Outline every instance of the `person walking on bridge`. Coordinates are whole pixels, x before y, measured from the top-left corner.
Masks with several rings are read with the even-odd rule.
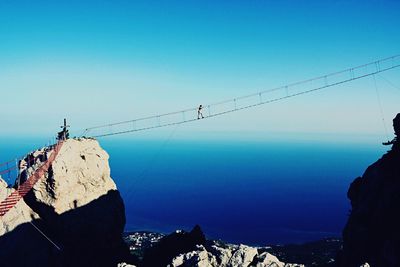
[[[203,117],[204,119],[204,117],[202,113],[203,106],[201,104],[198,108],[198,118],[196,119],[200,119],[200,115],[202,119]]]

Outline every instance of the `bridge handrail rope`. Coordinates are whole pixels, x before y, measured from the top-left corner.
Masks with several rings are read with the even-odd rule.
[[[5,174],[9,174],[15,170],[19,169],[18,162],[21,160],[26,158],[26,155],[21,155],[23,156],[16,157],[13,159],[0,163],[0,176]],[[55,146],[53,145],[49,145],[54,141],[50,141],[43,146],[46,147]],[[29,165],[33,159],[30,160],[26,162]],[[36,149],[37,150],[40,148]],[[55,139],[54,140],[55,142]]]
[[[313,78],[258,92],[210,104],[203,105],[207,113],[203,118],[209,118],[253,107],[290,98],[315,91],[352,81],[400,67],[400,55],[397,55],[354,67]],[[94,137],[101,137],[113,135],[146,130],[174,125],[188,122],[197,121],[197,108],[190,108],[182,110],[130,120],[112,123],[86,128],[83,135],[88,135]],[[120,129],[112,130],[116,127],[121,127]],[[191,117],[186,116],[190,111]]]
[[[8,196],[4,200],[0,202],[0,218],[2,217],[18,203],[33,187],[48,170],[51,165],[57,156],[62,146],[63,141],[59,141],[54,147],[48,159],[36,169],[33,173],[27,180]]]
[[[0,162],[0,167],[6,165],[7,165],[14,162],[14,160],[9,160],[9,161],[1,163]]]
[[[21,156],[23,157],[19,157],[14,160],[11,160],[7,162],[0,164],[0,166],[6,166],[5,170],[0,168],[0,175],[6,174],[14,170],[19,168],[16,163],[16,161],[18,162],[19,160],[24,159],[27,157],[25,156]],[[36,158],[32,158],[25,162],[28,164],[28,165],[32,163],[35,159]],[[9,165],[12,163],[13,164],[10,168]],[[28,154],[30,154],[29,152]]]
[[[18,169],[19,167],[18,168],[17,164],[12,165],[14,166],[8,167],[6,169],[0,170],[0,175],[2,175],[12,172],[14,170]],[[35,158],[32,158],[27,161],[27,163],[28,165],[33,162],[34,162]],[[12,162],[13,161],[9,161],[8,163]],[[2,164],[5,165],[7,164]]]

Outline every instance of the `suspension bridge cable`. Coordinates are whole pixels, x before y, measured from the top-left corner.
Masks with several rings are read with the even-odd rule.
[[[152,156],[147,165],[139,174],[134,181],[129,186],[127,192],[129,192],[127,196],[126,203],[128,203],[135,199],[134,198],[135,189],[137,190],[139,185],[143,182],[146,177],[148,173],[156,163],[158,159],[161,154],[165,149],[175,134],[179,126],[179,124],[177,124],[173,129],[168,136],[163,142],[161,146],[153,156]]]
[[[379,74],[378,73],[379,77],[380,77],[390,85],[394,88],[400,90],[400,87],[396,85],[388,79],[383,76]]]
[[[386,137],[389,143],[389,136],[388,131],[386,125],[384,113],[381,99],[377,84],[375,75],[373,75],[374,87],[376,92],[377,100],[380,112],[381,118],[385,133]]]
[[[400,55],[390,57],[355,67],[310,79],[263,91],[211,104],[204,105],[204,111],[208,114],[204,115],[204,119],[222,115],[229,113],[251,108],[262,105],[283,100],[324,89],[384,72],[395,68],[400,67]],[[175,125],[196,121],[197,108],[191,108],[152,116],[91,127],[86,129],[84,133],[96,138],[147,130]]]
[[[54,242],[42,231],[32,222],[30,221],[29,223],[43,236],[57,249],[60,251],[61,251],[61,248]]]

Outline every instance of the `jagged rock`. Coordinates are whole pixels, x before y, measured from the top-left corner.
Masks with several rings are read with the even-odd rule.
[[[137,267],[134,265],[128,264],[124,262],[122,263],[120,263],[116,266],[119,267]]]
[[[201,246],[197,246],[197,250],[196,251],[192,251],[185,254],[182,254],[174,258],[172,262],[173,263],[168,266],[173,267],[183,266],[190,267],[208,267],[219,266],[215,257],[204,248],[204,246],[200,245]]]
[[[58,156],[54,161],[51,169],[46,175],[45,179],[41,179],[33,188],[33,195],[31,200],[49,207],[52,207],[57,214],[61,214],[72,209],[86,205],[100,196],[105,195],[111,190],[117,190],[116,186],[110,175],[110,170],[108,162],[109,157],[107,153],[101,149],[96,140],[77,140],[71,139],[64,142]]]
[[[58,155],[46,174],[35,184],[33,188],[18,204],[14,209],[17,215],[23,215],[25,208],[30,213],[30,209],[36,214],[32,221],[42,232],[46,238],[37,231],[33,226],[22,221],[11,231],[6,232],[0,238],[0,257],[5,259],[4,266],[115,266],[120,262],[129,262],[129,251],[122,238],[125,221],[125,211],[123,201],[110,175],[107,153],[101,149],[97,141],[92,139],[65,140]],[[26,173],[32,172],[36,166],[32,166]],[[21,243],[16,250],[13,243]],[[11,216],[10,212],[5,216]],[[28,213],[25,216],[32,216]]]
[[[338,266],[349,267],[357,267],[367,262],[372,266],[379,266],[391,267],[400,266],[400,216],[398,216],[400,208],[400,142],[399,138],[400,130],[400,115],[399,113],[393,121],[396,137],[392,142],[392,149],[376,162],[367,168],[362,177],[358,177],[351,185],[348,192],[348,196],[351,201],[352,208],[350,216],[346,225],[343,231],[343,248],[339,253],[337,259]]]
[[[267,252],[263,252],[256,257],[256,260],[255,267],[304,267],[304,265],[302,264],[285,263],[280,261],[277,257]],[[253,263],[252,266],[254,263],[253,261]]]
[[[198,245],[205,245],[206,239],[200,227],[196,225],[190,232],[181,231],[177,231],[160,239],[160,241],[152,247],[145,250],[144,255],[144,259],[141,266],[150,267],[166,266],[172,262],[174,258],[178,255],[187,253],[196,249]]]
[[[285,265],[284,263],[279,261],[278,258],[271,254],[267,252],[263,252],[263,253],[259,255],[257,260],[256,267],[284,267]]]
[[[258,249],[256,248],[243,245],[222,245],[214,242],[214,244],[206,246],[201,245],[197,246],[196,250],[181,254],[173,259],[171,264],[167,265],[171,267],[246,267],[305,267],[301,264],[286,264],[280,261],[276,257],[271,254],[266,252],[259,254]]]
[[[305,265],[303,264],[289,263],[287,263],[283,266],[286,267],[305,267]]]
[[[232,256],[228,262],[228,266],[246,267],[247,266],[252,262],[254,258],[257,254],[257,249],[255,248],[243,245],[239,245],[239,247],[232,254]]]
[[[216,256],[217,260],[217,262],[221,265],[227,265],[229,261],[232,257],[233,250],[231,248],[227,247],[222,247],[215,244],[216,245],[212,245],[210,249],[211,253]]]

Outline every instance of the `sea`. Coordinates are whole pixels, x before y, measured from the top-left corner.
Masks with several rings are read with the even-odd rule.
[[[330,237],[339,237],[349,215],[350,205],[346,195],[349,185],[356,177],[361,176],[367,167],[381,157],[387,149],[378,143],[368,142],[341,142],[305,140],[301,141],[245,140],[185,140],[119,139],[105,139],[99,141],[110,157],[111,174],[124,200],[126,212],[126,224],[125,231],[152,231],[164,233],[171,233],[178,229],[190,231],[195,225],[200,225],[207,237],[231,243],[240,243],[257,246],[265,246],[271,244],[303,243]],[[0,141],[0,162],[28,152],[36,142],[27,140],[22,141],[18,138]]]

